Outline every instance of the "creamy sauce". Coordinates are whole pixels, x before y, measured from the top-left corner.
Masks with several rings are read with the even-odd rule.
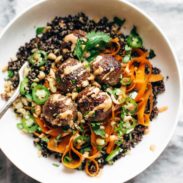
[[[84,68],[81,72],[79,72],[77,76],[79,76],[83,75],[86,71]]]
[[[58,117],[61,119],[67,119],[69,115],[70,116],[73,115],[72,111],[71,110],[67,110],[64,112],[59,114]]]
[[[83,102],[81,101],[83,100],[88,96],[93,95],[91,94],[97,95],[98,95],[98,94],[100,91],[100,89],[95,87],[91,87],[87,94],[86,95],[82,95],[82,97],[79,101],[79,102]]]
[[[112,68],[111,67],[110,72],[106,73],[103,77],[102,80],[108,79],[107,78],[114,70],[114,68]]]
[[[61,94],[55,94],[51,96],[52,98],[51,97],[52,102],[56,102],[65,100],[65,97],[60,95]]]
[[[102,58],[102,56],[98,55],[100,56],[97,56],[93,62],[93,64],[97,64],[99,61],[100,63],[100,61]]]
[[[70,98],[67,98],[65,102],[65,105],[70,105],[72,101],[71,100]]]
[[[64,69],[64,75],[67,75],[73,72],[79,68],[83,66],[82,65],[81,63],[77,63],[76,65],[68,66]]]

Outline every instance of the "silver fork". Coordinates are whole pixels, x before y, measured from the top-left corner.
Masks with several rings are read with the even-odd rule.
[[[28,66],[28,62],[25,62],[21,68],[20,69],[18,73],[19,75],[19,84],[18,86],[11,97],[10,98],[4,105],[0,110],[0,120],[4,114],[5,114],[8,109],[16,99],[19,95],[20,94],[19,90],[20,92],[20,84],[24,77],[24,69]]]

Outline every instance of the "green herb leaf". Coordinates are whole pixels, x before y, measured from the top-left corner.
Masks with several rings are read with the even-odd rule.
[[[104,49],[108,42],[109,43],[111,39],[111,38],[107,33],[101,32],[96,32],[92,31],[86,35],[87,41],[85,41],[82,39],[78,39],[74,52],[74,54],[80,61],[84,61],[85,60],[90,62],[91,61],[98,55],[100,54],[100,51]],[[85,56],[88,55],[90,56]],[[88,54],[85,54],[86,53]]]
[[[151,59],[155,57],[156,55],[154,51],[155,50],[150,49],[148,59]]]
[[[118,147],[115,149],[107,156],[106,161],[109,162],[113,160],[122,150],[120,147]]]
[[[86,147],[84,148],[83,148],[79,151],[83,154],[85,152],[90,152],[91,150],[91,148],[90,147]]]
[[[78,59],[81,60],[82,60],[84,52],[83,44],[84,45],[85,45],[84,41],[80,39],[78,39],[74,50],[74,55],[77,56]]]
[[[130,35],[127,37],[127,42],[128,46],[132,47],[133,48],[141,48],[143,46],[143,42],[142,39],[137,32],[137,30],[135,26],[132,28]]]
[[[88,40],[86,46],[87,44],[87,49],[90,49],[97,46],[98,47],[104,43],[108,43],[111,39],[111,38],[107,33],[101,32],[91,32],[86,35],[86,36]]]
[[[130,34],[134,36],[139,36],[139,34],[137,32],[137,27],[135,26],[134,25],[130,33]]]
[[[95,134],[101,136],[103,138],[105,138],[105,130],[100,128],[100,123],[91,123],[92,127],[93,130]]]
[[[118,17],[114,17],[113,19],[114,23],[118,25],[119,26],[121,26],[125,23],[126,19],[121,19]]]
[[[49,142],[49,140],[45,135],[42,139],[41,137],[42,141],[47,142]]]
[[[24,118],[22,118],[21,122],[17,124],[17,128],[18,128],[23,131],[23,132],[32,134],[33,133],[38,130],[39,125],[38,127],[37,123],[36,125],[33,118],[31,115],[28,115]]]
[[[60,165],[56,163],[52,163],[53,166],[57,167],[61,166]]]
[[[131,60],[131,56],[132,55],[128,54],[124,56],[122,61],[124,62],[122,63],[127,63]]]
[[[12,70],[8,70],[8,78],[12,78],[14,76],[14,72]]]
[[[44,33],[44,31],[45,27],[38,27],[36,30],[36,35],[40,35],[40,34]]]
[[[64,162],[67,163],[72,162],[72,158],[70,158],[67,154],[64,158]]]
[[[88,142],[90,140],[89,136],[85,136],[79,135],[81,136],[76,137],[74,141],[76,142],[79,141]]]

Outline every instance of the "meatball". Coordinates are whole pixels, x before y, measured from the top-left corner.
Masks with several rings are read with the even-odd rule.
[[[58,70],[57,74],[57,78],[58,88],[60,89],[61,93],[63,93],[65,94],[69,92],[76,91],[80,90],[80,89],[89,85],[90,72],[87,70],[83,64],[75,59],[71,58],[70,58],[64,62],[60,67]]]
[[[43,107],[43,117],[50,126],[60,127],[63,126],[68,126],[72,127],[73,125],[74,120],[76,119],[77,113],[77,108],[75,103],[69,97],[61,95],[62,94],[52,94],[46,102]]]
[[[100,90],[99,88],[92,86],[93,87],[89,87],[85,88],[82,92],[80,92],[77,98],[78,106],[78,108],[84,116],[85,120],[90,121],[102,121],[104,120],[110,115],[112,106],[112,101],[110,97],[107,93]]]
[[[107,84],[113,86],[119,83],[120,79],[121,71],[121,64],[113,57],[109,55],[104,55],[102,56],[97,56],[95,60],[91,63],[92,71],[96,78],[100,83]]]

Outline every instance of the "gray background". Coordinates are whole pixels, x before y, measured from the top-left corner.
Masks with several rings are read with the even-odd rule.
[[[166,149],[154,164],[150,166],[147,170],[128,182],[129,183],[165,183],[183,183],[183,119],[183,113],[182,113],[177,127],[174,135],[171,141]],[[173,46],[178,57],[180,63],[181,71],[183,71],[183,53],[182,55],[183,47],[183,0],[128,0],[143,10],[154,19],[163,30],[168,37]],[[6,158],[4,154],[0,150],[0,183],[36,183],[38,182],[27,176],[19,170]],[[37,0],[0,0],[0,32],[12,18]]]

